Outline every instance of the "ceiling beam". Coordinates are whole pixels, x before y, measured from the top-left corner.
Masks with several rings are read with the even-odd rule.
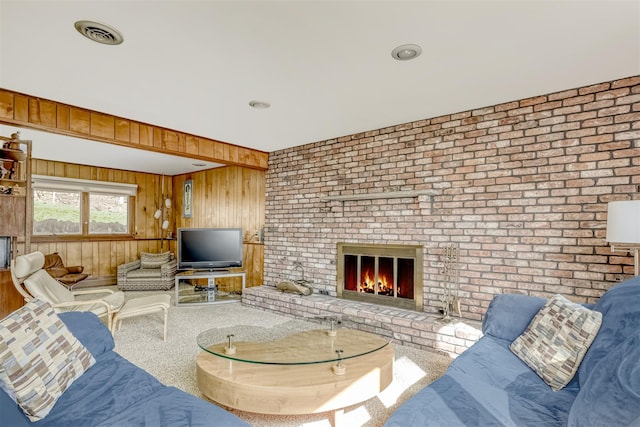
[[[203,160],[211,161],[222,164],[240,166],[261,170],[266,170],[268,166],[268,153],[223,142],[95,111],[0,88],[0,123],[102,142],[126,147]]]

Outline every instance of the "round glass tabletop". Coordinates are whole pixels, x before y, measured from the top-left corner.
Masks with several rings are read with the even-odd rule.
[[[275,327],[267,328],[248,326],[236,326],[227,328],[216,328],[204,331],[197,336],[197,343],[202,350],[216,356],[244,362],[262,364],[289,365],[311,364],[337,361],[364,355],[378,350],[390,344],[387,339],[369,333],[348,329],[314,329],[301,331]]]

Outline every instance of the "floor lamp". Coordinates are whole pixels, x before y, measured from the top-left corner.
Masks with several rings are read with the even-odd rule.
[[[619,251],[634,252],[634,272],[637,277],[639,273],[640,226],[640,200],[631,200],[629,201],[617,201],[608,203],[608,210],[606,234],[606,241],[610,243],[612,252]]]

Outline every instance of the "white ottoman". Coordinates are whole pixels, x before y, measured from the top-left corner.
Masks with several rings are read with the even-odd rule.
[[[122,319],[153,313],[164,311],[164,325],[163,338],[166,342],[168,311],[170,304],[170,296],[166,294],[160,294],[136,298],[126,301],[123,307],[115,315],[113,320],[114,324],[114,331],[120,330]]]

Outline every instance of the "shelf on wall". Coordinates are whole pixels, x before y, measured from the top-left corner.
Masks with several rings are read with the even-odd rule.
[[[366,193],[346,195],[342,195],[328,196],[320,200],[325,202],[332,201],[351,201],[364,200],[387,199],[398,198],[417,197],[423,195],[433,196],[437,195],[437,191],[429,189],[430,190],[414,190],[396,191],[372,193]]]

